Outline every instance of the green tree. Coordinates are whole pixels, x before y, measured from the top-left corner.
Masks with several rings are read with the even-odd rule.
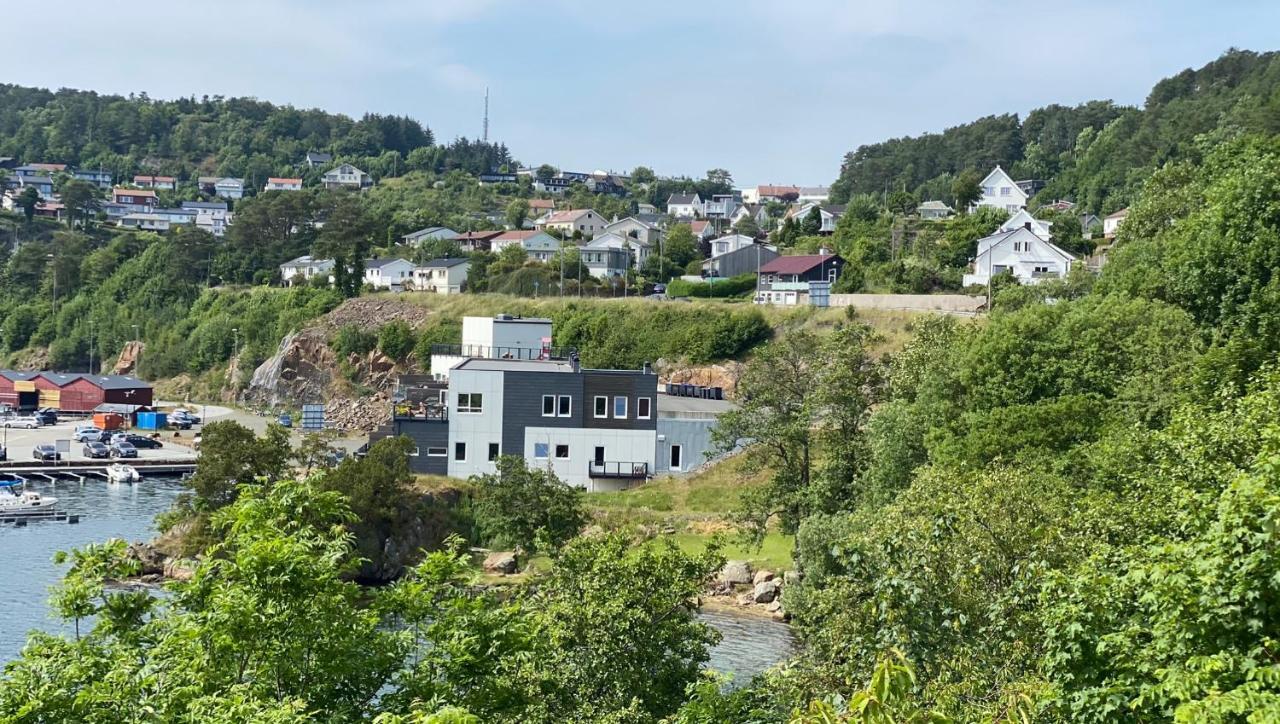
[[[506,222],[509,228],[518,230],[523,228],[528,214],[528,203],[526,199],[516,198],[509,202],[505,211],[505,216]]]
[[[909,215],[915,212],[919,204],[919,199],[913,194],[904,190],[898,190],[888,196],[887,205],[890,211],[900,215]]]
[[[689,225],[685,224],[675,224],[669,230],[663,244],[663,255],[679,268],[683,268],[692,261],[700,257],[697,241]]]
[[[406,322],[397,320],[384,325],[378,332],[378,346],[382,353],[392,360],[401,361],[413,350],[416,343],[415,334]]]
[[[656,179],[654,172],[649,168],[645,166],[637,166],[631,173],[631,181],[636,184],[644,185],[653,183]]]
[[[16,201],[17,205],[21,208],[28,224],[33,220],[36,208],[41,203],[41,197],[38,190],[33,186],[26,186],[18,195]]]
[[[206,424],[202,430],[200,460],[189,482],[196,495],[197,507],[202,510],[214,510],[225,506],[234,501],[238,491],[260,481],[270,483],[280,478],[286,470],[290,454],[287,431],[277,425],[270,426],[265,436],[258,439],[251,430],[233,421],[218,421]]]
[[[61,199],[66,209],[68,226],[74,226],[78,221],[83,227],[96,214],[100,207],[99,193],[96,187],[85,181],[75,179],[68,181],[61,189]]]
[[[981,178],[976,170],[966,169],[957,176],[950,190],[956,209],[962,213],[966,212],[982,198]]]
[[[798,227],[799,234],[805,236],[813,236],[819,234],[822,228],[821,208],[816,205],[800,220]]]
[[[505,547],[518,546],[530,553],[542,550],[557,550],[578,534],[587,521],[579,491],[563,482],[549,469],[530,468],[521,456],[500,456],[496,461],[496,472],[472,478],[478,488],[475,509],[476,522],[484,538],[496,545]]]
[[[733,225],[732,230],[736,233],[755,238],[760,236],[762,232],[761,228],[755,220],[753,216],[747,215],[740,219]]]

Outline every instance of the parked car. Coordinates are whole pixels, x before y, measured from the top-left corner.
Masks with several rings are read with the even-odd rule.
[[[33,416],[16,416],[7,418],[3,422],[4,427],[9,428],[15,428],[34,429],[41,426],[40,420]]]
[[[126,441],[117,441],[111,444],[110,453],[112,457],[123,458],[138,458],[138,449]]]
[[[193,424],[189,418],[181,418],[169,417],[167,421],[167,426],[174,429],[183,430],[188,430],[192,428]]]
[[[40,420],[42,425],[50,425],[57,424],[58,420],[57,411],[53,408],[46,407],[36,411],[33,416]]]
[[[93,459],[110,457],[110,451],[108,447],[101,442],[95,441],[85,442],[82,448],[82,453],[84,457]]]
[[[77,425],[74,431],[73,436],[76,441],[83,443],[91,440],[96,441],[100,441],[102,431],[90,424],[91,425]]]
[[[113,438],[113,442],[125,442],[130,444],[139,449],[159,449],[164,446],[160,440],[142,435],[125,433],[118,433]]]
[[[48,443],[43,443],[36,446],[33,450],[33,458],[42,461],[56,461],[61,459],[61,455],[56,449],[55,445]]]
[[[7,449],[0,445],[0,461],[7,461]]]
[[[194,413],[184,408],[178,408],[170,415],[170,419],[176,416],[179,417],[184,418],[194,424],[201,424],[201,418]]]
[[[290,415],[286,413],[287,414],[282,414],[277,417],[277,423],[286,428],[292,428],[292,419]]]

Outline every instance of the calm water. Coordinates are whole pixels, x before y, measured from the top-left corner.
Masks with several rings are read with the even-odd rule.
[[[0,628],[0,664],[17,657],[31,629],[70,632],[70,628],[51,617],[47,603],[50,588],[60,580],[66,568],[52,563],[53,553],[116,537],[131,541],[144,541],[154,536],[153,519],[169,507],[184,487],[178,480],[148,478],[136,485],[110,485],[104,482],[68,483],[30,483],[30,489],[59,499],[58,510],[82,515],[79,525],[49,521],[30,521],[25,529],[0,524],[0,607],[5,621]],[[711,652],[710,667],[733,676],[734,684],[746,684],[751,677],[788,656],[793,643],[788,626],[763,617],[736,615],[729,611],[711,610],[702,612],[702,619],[720,631],[724,640]]]

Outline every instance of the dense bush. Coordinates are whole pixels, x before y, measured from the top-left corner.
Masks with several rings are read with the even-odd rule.
[[[335,333],[330,343],[333,349],[341,356],[345,357],[353,354],[358,355],[363,355],[373,350],[378,344],[378,335],[355,324],[347,324],[339,328]]]
[[[379,331],[377,338],[380,351],[392,360],[403,360],[415,346],[416,340],[414,332],[407,323],[397,320],[383,326]]]
[[[756,274],[745,274],[734,277],[720,280],[708,280],[701,282],[692,282],[681,279],[672,280],[667,287],[667,295],[671,297],[718,298],[736,297],[746,295],[754,290],[758,284]]]

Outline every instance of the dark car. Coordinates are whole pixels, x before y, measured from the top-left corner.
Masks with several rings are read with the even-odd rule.
[[[33,450],[33,458],[43,461],[47,461],[51,460],[56,461],[61,459],[61,455],[53,444],[45,443],[36,446]]]
[[[50,425],[57,424],[58,420],[57,412],[54,408],[42,408],[35,412],[34,415],[39,420],[42,425]]]
[[[110,455],[110,449],[102,442],[92,441],[84,444],[82,448],[82,454],[87,458],[108,458]]]
[[[185,409],[177,409],[168,417],[171,421],[174,417],[180,418],[193,424],[201,424],[201,418],[197,415]]]
[[[280,414],[277,419],[277,423],[286,428],[292,428],[292,417],[288,414]]]
[[[138,457],[138,449],[126,441],[117,441],[112,444],[110,450],[111,457],[124,458],[134,458]]]
[[[188,418],[170,416],[167,421],[167,427],[180,430],[187,430],[191,429],[194,423]]]
[[[128,434],[123,436],[122,440],[130,444],[139,449],[160,449],[163,445],[161,441],[157,439],[145,436],[133,434]]]

